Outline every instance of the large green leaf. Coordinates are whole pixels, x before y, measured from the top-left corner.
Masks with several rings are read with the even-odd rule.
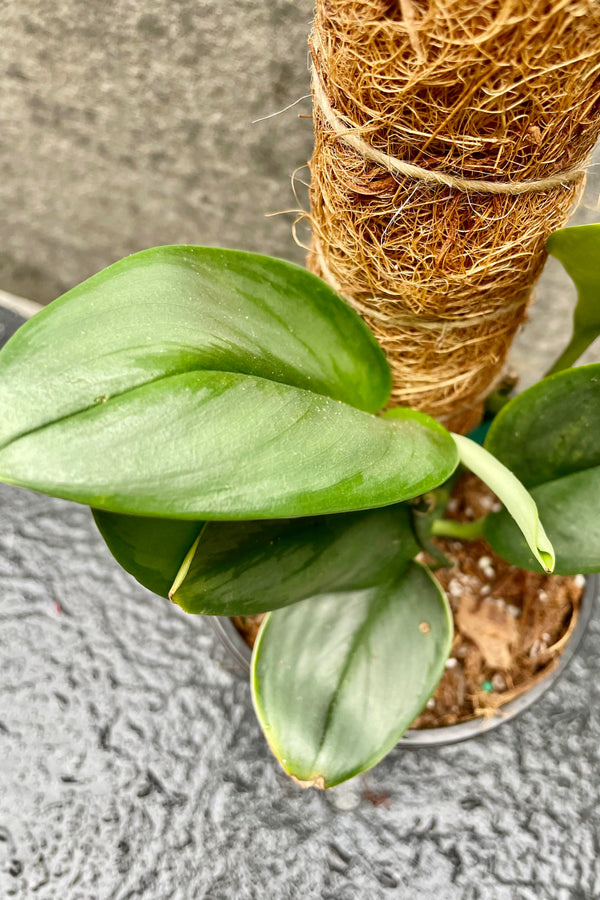
[[[79,285],[28,321],[0,352],[0,446],[25,433],[97,405],[134,388],[174,374],[208,369],[249,374],[315,391],[374,413],[386,403],[390,387],[390,372],[381,349],[364,323],[339,297],[319,279],[295,265],[267,257],[236,251],[186,246],[166,246],[144,251],[123,259]]]
[[[555,562],[553,548],[541,522],[535,502],[523,485],[510,470],[479,444],[461,435],[453,435],[458,448],[461,462],[482,479],[496,494],[503,503],[523,535],[534,556],[546,572],[552,572]]]
[[[267,614],[253,651],[251,674],[253,699],[257,715],[271,749],[287,773],[306,784],[329,788],[373,766],[392,748],[419,713],[441,678],[452,640],[452,620],[447,602],[437,583],[425,569],[413,561],[395,580],[364,590],[325,594]]]
[[[442,481],[457,463],[447,433],[429,418],[407,411],[393,427],[353,407],[376,411],[389,395],[389,370],[380,349],[360,319],[320,280],[289,263],[239,252],[187,247],[164,247],[134,255],[86,281],[28,322],[0,352],[0,479],[116,512],[182,518],[262,518],[308,515],[370,507],[400,501]]]
[[[600,465],[551,481],[532,489],[531,493],[537,505],[541,518],[545,523],[556,554],[555,573],[564,575],[600,571]],[[506,510],[486,518],[483,533],[491,545],[503,558],[515,565],[535,571],[542,570]]]
[[[285,606],[320,593],[366,588],[390,579],[416,555],[420,549],[413,534],[409,509],[403,504],[365,512],[287,520],[235,523],[211,522],[207,523],[177,579],[171,598],[187,612],[228,616],[256,614]]]
[[[600,571],[600,364],[594,364],[560,372],[545,379],[512,400],[494,420],[486,441],[486,447],[512,469],[530,489],[556,554],[556,572],[560,574]],[[489,516],[484,528],[485,536],[497,552],[510,562],[535,571],[541,570],[505,513]]]
[[[312,392],[253,376],[203,371],[165,377],[25,435],[0,448],[0,479],[102,509],[130,514],[189,519],[254,519],[314,515],[387,505],[415,496],[443,482],[457,465],[457,451],[447,431],[425,415],[406,409],[404,416],[390,422]]]
[[[485,442],[486,448],[497,457],[529,488],[600,464],[600,363],[569,370],[544,379],[510,401],[493,421]]]
[[[498,458],[529,488],[600,464],[600,363],[564,371],[544,379],[509,402],[493,421],[484,446]]]
[[[574,312],[572,337],[567,347],[550,371],[556,372],[574,364],[591,343],[600,335],[600,224],[591,224],[581,226],[565,228],[551,234],[547,243],[548,252],[560,261],[574,282],[578,292],[578,300]]]
[[[110,551],[120,565],[145,587],[157,594],[166,598],[183,561],[203,526],[202,522],[122,515],[97,509],[92,510],[96,524]]]

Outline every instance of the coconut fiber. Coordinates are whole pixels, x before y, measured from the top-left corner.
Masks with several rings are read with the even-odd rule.
[[[465,432],[480,419],[483,399],[497,380],[515,332],[524,320],[533,287],[544,263],[546,237],[564,224],[581,192],[590,151],[600,132],[600,2],[590,0],[319,0],[310,44],[313,66],[315,150],[311,163],[311,220],[313,237],[308,265],[342,294],[363,315],[384,348],[393,371],[392,403],[424,410],[455,430]]]

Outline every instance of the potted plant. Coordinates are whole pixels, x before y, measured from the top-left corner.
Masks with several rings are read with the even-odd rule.
[[[228,616],[268,612],[254,649],[251,676],[254,705],[268,741],[285,770],[300,782],[328,788],[373,765],[394,745],[428,701],[444,670],[453,638],[449,600],[418,555],[433,551],[432,534],[484,538],[510,563],[537,571],[577,574],[600,571],[599,472],[600,364],[567,369],[600,331],[598,306],[600,225],[559,230],[549,240],[549,250],[563,262],[579,289],[573,338],[548,378],[506,403],[491,424],[484,446],[449,431],[425,414],[404,407],[383,412],[390,390],[390,369],[381,350],[362,320],[321,280],[291,263],[241,252],[182,246],[157,248],[129,256],[78,286],[28,321],[0,351],[0,480],[90,505],[100,530],[116,558],[143,584],[193,613]],[[449,483],[460,464],[481,476],[505,507],[470,526],[444,522]],[[426,497],[426,515],[414,499]]]

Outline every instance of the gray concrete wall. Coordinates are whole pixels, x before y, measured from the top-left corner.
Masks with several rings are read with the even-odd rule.
[[[309,159],[312,142],[311,119],[298,119],[298,114],[311,112],[308,99],[282,115],[252,125],[253,120],[275,112],[308,92],[307,41],[313,7],[312,0],[240,0],[234,5],[211,0],[67,0],[4,0],[0,5],[0,288],[45,302],[124,254],[152,245],[180,242],[241,247],[302,261],[304,255],[291,240],[291,215],[266,218],[267,214],[294,206],[289,175]]]

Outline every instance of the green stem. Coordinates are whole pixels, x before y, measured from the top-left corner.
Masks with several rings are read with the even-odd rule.
[[[545,377],[571,367],[579,358],[596,338],[596,332],[583,331],[585,332],[575,331],[568,345],[553,365],[546,373]]]
[[[486,517],[484,516],[472,522],[460,522],[450,519],[437,519],[432,523],[431,530],[431,535],[442,537],[452,537],[467,540],[475,540],[483,537],[483,528]]]

